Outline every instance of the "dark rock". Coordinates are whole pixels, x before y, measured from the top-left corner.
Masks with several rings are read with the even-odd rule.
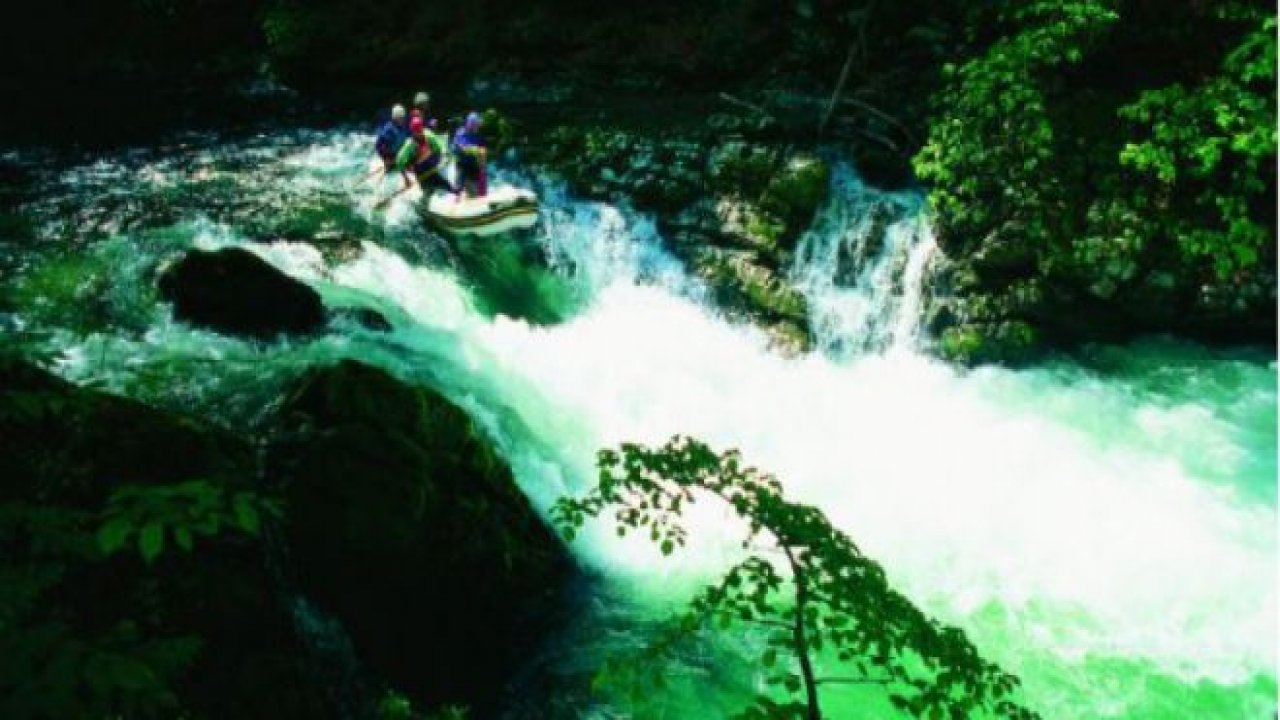
[[[1014,225],[1005,225],[985,237],[968,259],[975,271],[987,281],[998,282],[1013,277],[1025,277],[1035,270],[1036,253],[1024,234]]]
[[[464,703],[483,716],[526,645],[540,628],[539,620],[571,567],[564,545],[543,523],[514,482],[511,472],[463,411],[430,390],[407,386],[382,371],[349,360],[308,373],[282,408],[282,423],[296,439],[276,446],[271,452],[274,475],[284,479],[291,521],[287,532],[299,584],[320,607],[344,623],[364,664],[426,704]]]
[[[855,165],[860,175],[867,184],[883,190],[894,191],[908,189],[916,185],[916,181],[910,157],[901,152],[890,150],[879,143],[863,142],[854,145],[852,151]]]
[[[131,626],[143,644],[168,638],[193,638],[199,641],[199,653],[171,679],[183,715],[202,717],[332,717],[324,689],[311,672],[309,656],[299,644],[290,621],[279,605],[276,585],[266,566],[263,546],[251,537],[223,532],[212,538],[197,538],[190,554],[176,549],[172,542],[154,564],[146,565],[130,547],[110,558],[98,558],[85,547],[64,559],[41,548],[33,558],[23,544],[6,539],[6,562],[61,564],[56,592],[49,592],[40,611],[67,630],[70,642],[95,637],[105,628]],[[125,485],[156,486],[201,479],[229,491],[251,489],[256,474],[253,452],[247,443],[220,429],[124,398],[77,387],[25,363],[0,359],[0,506],[34,508],[51,517],[70,512],[86,514],[89,535],[111,492]],[[145,671],[162,677],[173,668],[144,654]],[[60,531],[59,542],[72,543],[81,527]],[[8,624],[6,632],[24,629]]]
[[[285,333],[307,333],[322,329],[326,319],[325,310],[318,294],[304,283],[291,278],[246,250],[232,247],[210,252],[194,250],[163,272],[159,280],[159,288],[163,298],[173,303],[175,317],[195,325],[231,334],[267,340]]]
[[[14,484],[0,483],[0,499],[14,499],[14,492],[30,493],[33,500],[56,497],[60,503],[81,507],[99,507],[113,488],[125,483],[147,485],[198,478],[243,482],[249,457],[245,446],[234,437],[184,417],[172,415],[128,399],[78,388],[53,375],[21,362],[0,359],[0,405],[10,410],[0,417],[0,479]]]

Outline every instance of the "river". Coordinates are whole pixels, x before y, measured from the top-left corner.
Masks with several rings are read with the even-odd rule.
[[[1027,703],[1048,718],[1270,718],[1276,707],[1276,362],[1266,350],[1218,350],[1164,338],[1090,349],[1028,370],[959,369],[930,358],[917,329],[926,268],[935,249],[919,196],[865,189],[852,168],[838,163],[831,199],[800,246],[791,275],[813,307],[818,350],[796,357],[777,353],[763,332],[728,320],[663,246],[652,219],[624,207],[575,199],[553,180],[510,169],[497,178],[536,186],[544,200],[542,223],[529,238],[448,242],[422,228],[406,196],[379,213],[362,175],[368,139],[348,131],[296,131],[236,139],[198,136],[67,165],[32,152],[5,154],[26,183],[0,256],[11,300],[0,326],[70,379],[234,423],[252,423],[281,384],[307,365],[352,356],[443,392],[480,422],[515,469],[518,482],[541,511],[562,495],[589,487],[595,451],[623,441],[660,442],[679,432],[728,448],[781,477],[789,497],[816,505],[885,567],[892,582],[928,612],[963,628],[983,653],[1024,679]],[[578,616],[555,642],[530,660],[527,683],[563,703],[565,715],[619,717],[619,700],[583,693],[581,680],[608,651],[642,641],[649,621],[671,611],[737,556],[719,507],[697,505],[688,549],[666,559],[643,541],[619,540],[602,521],[572,545],[584,564],[599,573]],[[393,323],[389,334],[342,325],[323,337],[257,346],[175,323],[152,289],[155,267],[188,247],[244,246],[318,289],[329,304],[374,306]],[[745,659],[760,638],[736,636],[712,640],[672,666],[670,688],[645,700],[642,717],[722,717],[743,706],[759,683]],[[896,717],[874,688],[828,692],[830,717]],[[284,239],[303,232],[334,239],[332,245]],[[880,208],[891,220],[881,235],[868,220]],[[516,691],[511,714],[525,712]]]

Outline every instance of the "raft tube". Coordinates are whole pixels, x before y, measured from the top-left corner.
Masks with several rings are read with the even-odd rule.
[[[445,192],[436,192],[420,206],[424,219],[443,230],[455,235],[468,235],[485,236],[532,227],[538,220],[538,198],[532,191],[508,186],[491,188],[486,196],[477,198],[461,197]]]

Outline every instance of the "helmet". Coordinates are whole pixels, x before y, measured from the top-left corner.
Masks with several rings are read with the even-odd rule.
[[[426,105],[430,102],[430,98],[429,94],[423,91],[418,91],[414,97],[413,101],[413,105],[418,106]]]
[[[481,116],[475,112],[471,112],[466,116],[465,123],[465,127],[470,130],[473,130],[479,128],[482,122]]]
[[[407,113],[403,105],[397,104],[392,107],[391,114],[391,118],[396,121],[403,121]]]
[[[415,135],[423,134],[424,128],[424,123],[421,117],[416,115],[411,118],[409,125],[410,132]]]

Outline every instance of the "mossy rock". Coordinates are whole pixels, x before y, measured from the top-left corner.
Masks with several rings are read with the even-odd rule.
[[[729,309],[767,320],[781,320],[804,324],[807,316],[807,305],[804,297],[769,268],[760,264],[748,253],[708,248],[702,248],[691,257],[696,274],[710,284],[719,304]]]
[[[1039,333],[1035,327],[1024,321],[1006,321],[987,324],[964,324],[946,328],[938,339],[938,351],[945,359],[965,365],[997,364],[1016,367],[1025,365],[1040,356],[1043,351]]]
[[[433,391],[404,384],[380,370],[350,360],[308,372],[283,404],[279,424],[293,440],[277,444],[271,451],[273,474],[283,480],[291,517],[288,539],[300,588],[347,627],[361,662],[424,705],[460,702],[479,711],[490,706],[539,624],[571,566],[564,544],[548,529],[516,485],[510,469],[463,411]]]
[[[720,143],[708,154],[708,186],[716,192],[737,194],[752,198],[758,197],[768,187],[779,167],[780,159],[778,150],[759,144],[736,140]]]
[[[760,200],[760,206],[780,219],[785,226],[782,239],[791,244],[809,224],[828,195],[830,176],[830,170],[824,161],[813,155],[802,154],[793,157],[774,175]]]

